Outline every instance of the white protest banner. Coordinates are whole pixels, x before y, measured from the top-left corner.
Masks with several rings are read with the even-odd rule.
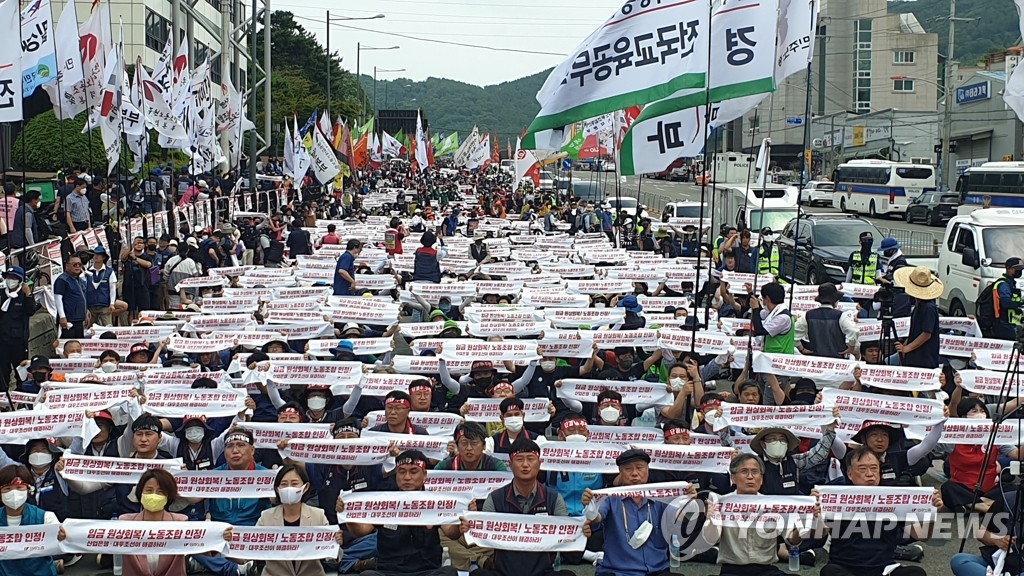
[[[477,292],[476,285],[472,282],[453,282],[437,284],[429,282],[413,282],[408,285],[408,289],[413,293],[421,296],[429,302],[435,302],[441,297],[446,297],[455,302],[463,297],[471,297],[476,296]]]
[[[343,495],[344,511],[338,513],[338,522],[353,522],[380,525],[430,526],[456,524],[460,522],[459,518],[467,511],[469,502],[473,499],[471,494],[444,494],[425,491],[413,492],[357,492]]]
[[[0,443],[9,444],[23,444],[30,439],[61,437],[78,437],[82,435],[85,412],[81,410],[67,411],[41,410],[31,410],[0,413]]]
[[[61,554],[61,548],[58,540],[59,524],[43,524],[41,525],[23,525],[15,527],[0,527],[0,555],[6,560],[16,560],[46,556],[55,556]]]
[[[258,449],[277,449],[277,444],[280,440],[289,439],[294,441],[305,440],[323,440],[332,439],[331,424],[293,423],[272,423],[238,422],[237,427],[251,431],[254,437],[254,447]]]
[[[920,522],[930,520],[936,516],[937,511],[933,504],[934,487],[856,486],[825,485],[815,487],[819,492],[821,517],[826,520],[894,520]]]
[[[374,465],[383,463],[389,455],[389,441],[379,438],[365,437],[367,438],[307,440],[298,439],[290,441],[285,449],[279,451],[282,457],[301,462],[335,465]]]
[[[261,526],[255,527],[240,526],[233,528],[231,541],[227,553],[228,557],[249,560],[279,560],[286,557],[289,561],[336,559],[339,551],[339,546],[336,540],[337,527],[329,526]]]
[[[161,468],[173,473],[184,469],[184,464],[182,458],[170,459],[152,459],[114,458],[66,454],[64,458],[64,468],[61,475],[65,480],[119,484],[136,484],[143,473],[150,469]]]
[[[587,539],[583,532],[584,518],[476,512],[467,512],[464,516],[469,523],[470,530],[465,533],[466,543],[492,549],[518,551],[543,552],[582,552],[585,548]]]
[[[714,429],[718,431],[730,426],[735,426],[760,429],[772,427],[780,427],[785,428],[793,425],[816,426],[823,426],[836,421],[831,407],[822,404],[774,406],[727,403],[721,403],[722,415],[715,419]]]
[[[569,280],[566,284],[566,289],[569,294],[604,294],[608,295],[633,293],[633,283],[627,280]]]
[[[355,356],[373,355],[384,355],[393,350],[393,338],[360,338],[347,340],[353,345]],[[340,342],[335,341],[335,346]],[[310,351],[312,354],[312,347]]]
[[[983,368],[991,370],[1005,371],[1009,365],[1012,358],[1011,352],[999,350],[976,350],[972,357],[975,363],[979,368]]]
[[[203,332],[220,331],[241,331],[255,326],[256,322],[250,314],[202,314],[194,317],[190,319],[187,325],[183,327],[183,331]]]
[[[329,385],[340,384],[352,386],[359,383],[363,374],[363,366],[360,362],[348,361],[341,362],[327,361],[279,361],[273,360],[271,364],[269,379],[280,385],[302,384],[309,385]]]
[[[594,340],[590,339],[554,339],[547,338],[537,341],[538,347],[538,352],[543,356],[559,358],[590,358],[593,354]]]
[[[92,328],[93,335],[98,338],[99,334],[107,333],[111,333],[115,334],[117,340],[130,340],[132,344],[144,341],[156,342],[168,337],[174,333],[174,326],[170,325],[155,325],[149,326],[141,325],[121,327],[122,326],[99,326],[97,325]],[[110,340],[100,340],[99,343],[108,342]]]
[[[513,477],[512,472],[428,470],[427,476],[424,488],[428,491],[443,493],[471,494],[474,499],[484,499],[493,491],[511,482]]]
[[[277,470],[247,470],[243,471],[229,470],[186,470],[173,472],[180,496],[187,498],[266,498],[275,496],[274,485]]]
[[[813,519],[816,503],[815,497],[809,496],[749,495],[733,493],[718,497],[717,509],[718,515],[711,518],[713,523],[720,526],[746,528],[775,528],[781,531],[785,528],[807,527]]]
[[[529,307],[519,308],[510,308],[472,307],[464,310],[465,317],[471,322],[479,323],[496,322],[533,322],[543,317],[543,312]]]
[[[100,383],[105,384],[121,384],[134,383],[139,380],[139,375],[136,371],[131,369],[131,365],[123,362],[118,365],[118,371],[110,373],[96,371],[85,373],[68,373],[64,375],[64,384],[75,385],[81,384],[86,386]]]
[[[822,392],[822,402],[827,405],[833,405],[839,407],[842,420],[865,422],[871,420],[901,424],[936,424],[945,420],[943,413],[944,404],[937,400],[891,396],[831,388],[825,388]]]
[[[249,268],[248,266],[234,266],[232,267],[213,267],[208,270],[209,274],[213,276],[231,277],[236,276],[240,276],[246,273]]]
[[[167,348],[173,351],[189,354],[209,352],[217,352],[233,348],[236,344],[236,337],[231,335],[220,335],[218,336],[208,335],[202,338],[186,338],[175,334],[170,336]]]
[[[659,346],[669,350],[687,352],[694,351],[699,354],[721,354],[727,352],[730,345],[729,337],[725,334],[718,334],[706,332],[696,333],[692,331],[687,331],[671,329],[660,329],[659,334]]]
[[[940,329],[945,330],[954,330],[964,332],[966,336],[971,337],[978,338],[982,337],[980,326],[975,318],[965,316],[961,317],[940,317]]]
[[[686,496],[692,484],[684,481],[675,482],[667,482],[605,488],[592,491],[595,499],[599,500],[604,498],[613,497],[622,499],[638,497],[665,502],[671,502],[680,497]]]
[[[722,447],[721,437],[718,434],[690,433],[691,446],[710,447]],[[748,447],[753,437],[752,435],[736,434],[732,436],[734,448],[746,451],[750,451]]]
[[[835,425],[837,440],[847,442],[860,431],[863,423],[851,421],[840,421]],[[799,438],[806,438],[817,439],[822,437],[822,427],[795,425],[786,427],[791,431]]]
[[[1009,384],[1004,391],[1004,383],[1007,379],[1007,374],[1003,372],[997,372],[990,370],[962,370],[957,373],[961,380],[960,385],[963,389],[971,392],[994,396],[1000,396],[1004,394],[1010,398],[1018,398],[1024,396],[1021,379],[1015,379],[1011,374]]]
[[[363,397],[383,397],[392,391],[399,390],[404,392],[408,392],[410,384],[414,381],[424,379],[418,376],[405,374],[373,373],[369,373],[364,375],[360,384]],[[351,388],[345,387],[341,387],[336,385],[331,388],[335,395],[351,393]]]
[[[203,314],[233,314],[238,313],[251,314],[257,311],[259,307],[259,298],[251,297],[253,298],[221,298],[205,299],[203,303],[202,310]]]
[[[582,325],[593,326],[608,326],[625,322],[625,308],[587,308],[583,309],[573,308],[548,308],[544,309],[546,319],[556,327],[578,327]]]
[[[438,336],[443,328],[443,322],[421,322],[417,323],[402,323],[398,325],[401,333],[408,338],[420,338],[430,336]],[[455,322],[459,327],[460,331],[465,331],[469,322]]]
[[[617,347],[631,347],[654,348],[659,346],[659,335],[657,330],[644,330],[633,330],[603,331],[605,330],[594,331],[588,334],[598,346],[601,349],[613,349]]]
[[[489,360],[493,362],[502,362],[506,360],[520,360],[527,361],[539,359],[536,342],[526,341],[480,342],[463,342],[457,341],[444,347],[440,356],[447,361],[453,361],[469,359],[475,360]]]
[[[1007,353],[1012,351],[1014,343],[1012,340],[1000,340],[981,338],[974,338],[963,336],[956,336],[945,334],[940,334],[940,355],[944,356],[961,357],[970,357],[980,351],[998,351]]]
[[[409,420],[413,425],[425,428],[430,435],[440,435],[451,436],[457,426],[463,422],[463,418],[457,414],[442,412],[425,412],[411,411],[409,415]],[[366,417],[371,428],[385,424],[386,419],[384,410],[370,411]]]
[[[179,418],[194,414],[202,414],[208,417],[229,417],[244,411],[247,394],[243,391],[232,389],[194,389],[190,387],[168,386],[160,386],[149,390],[146,395],[145,411],[155,416],[170,418]]]
[[[826,382],[844,382],[853,380],[853,370],[857,365],[857,361],[785,354],[775,354],[760,352],[754,352],[752,368],[754,372],[765,373],[799,378],[804,377]]]
[[[520,303],[526,305],[541,308],[556,307],[563,308],[586,309],[589,305],[590,299],[587,295],[559,293],[547,293],[536,290],[528,289],[524,289],[520,295]]]
[[[185,288],[208,287],[225,287],[229,284],[227,278],[222,276],[199,276],[186,278],[180,281],[173,289],[178,292]],[[208,298],[204,300],[204,306],[207,302],[212,303],[222,303],[224,299],[220,298]]]
[[[325,300],[331,295],[331,291],[330,287],[324,287],[313,286],[309,287],[279,288],[274,290],[275,298],[280,300],[298,298],[312,298]],[[362,281],[365,276],[361,275],[360,280]]]
[[[562,472],[575,472],[609,474],[618,474],[618,468],[615,462],[616,458],[627,448],[623,445],[613,444],[558,442],[547,442],[541,445],[541,469]]]
[[[357,308],[352,307],[342,308],[332,308],[330,319],[332,323],[352,323],[376,325],[389,325],[398,321],[399,317],[399,308],[396,304],[393,308],[379,309]]]
[[[936,369],[927,369],[901,366],[871,365],[861,362],[859,380],[862,385],[877,388],[911,392],[940,390],[939,376],[942,370]]]
[[[542,334],[546,329],[550,329],[550,323],[546,322],[494,322],[470,323],[468,327],[468,332],[475,336],[487,337],[494,336],[511,337],[538,336]]]
[[[392,365],[398,373],[410,374],[435,375],[439,372],[438,365],[439,357],[433,356],[419,356],[397,355],[392,358]],[[468,359],[455,361],[446,361],[447,368],[451,373],[458,374],[464,374],[469,373],[473,361]]]
[[[226,373],[222,370],[214,372],[201,372],[200,370],[186,369],[174,369],[152,368],[140,374],[143,381],[146,385],[191,387],[195,380],[199,378],[208,378],[213,380],[219,384],[223,382],[226,377]]]
[[[523,289],[523,282],[495,281],[475,281],[476,294],[481,296],[485,294],[503,294],[508,295],[513,294],[517,294]]]
[[[56,374],[62,374],[76,372],[85,372],[95,370],[97,362],[95,358],[82,356],[84,357],[71,358],[67,359],[61,358],[50,359],[49,361],[52,372]]]
[[[409,450],[417,450],[423,452],[426,457],[433,460],[442,460],[449,457],[448,444],[454,439],[450,436],[433,436],[414,434],[401,434],[375,431],[370,429],[364,429],[361,433],[361,439],[382,439],[389,442],[395,442],[400,453]]]
[[[60,543],[65,554],[117,554],[134,555],[147,554],[170,555],[188,555],[209,552],[226,553],[228,544],[224,537],[227,529],[231,528],[230,524],[219,522],[128,521],[116,520],[81,520],[68,518],[62,524],[67,538]]]
[[[959,418],[949,418],[944,424],[940,443],[949,444],[974,445],[987,445],[994,425],[992,421],[985,419]],[[1017,446],[1021,443],[1019,423],[1015,421],[1004,421],[997,426],[995,441],[995,446]]]
[[[267,336],[263,336],[264,332],[238,332],[239,345],[261,346],[273,339],[304,340],[333,335],[333,325],[322,321],[314,323],[302,323],[274,324],[262,326],[261,329],[266,331]]]
[[[269,311],[266,320],[268,324],[275,324],[274,329],[277,329],[276,324],[290,324],[294,323],[301,324],[313,324],[331,321],[331,316],[318,310],[293,310],[279,309]]]
[[[638,443],[650,443],[662,441],[665,437],[661,428],[633,426],[605,426],[593,425],[588,427],[589,437],[589,442],[627,445]]]
[[[82,348],[81,352],[83,356],[94,357],[99,357],[105,350],[114,350],[123,358],[129,355],[131,347],[136,342],[135,340],[81,339],[78,341]],[[62,351],[68,340],[60,340],[60,346]]]
[[[132,400],[132,392],[136,389],[132,386],[86,386],[56,390],[48,390],[45,394],[45,401],[42,405],[46,410],[72,410],[95,411],[102,410],[115,405]]]
[[[466,410],[464,417],[466,421],[483,422],[500,422],[500,413],[499,405],[504,399],[497,398],[470,398],[465,401]],[[523,416],[525,422],[546,422],[551,418],[548,409],[550,402],[547,398],[536,398],[532,399],[521,399],[524,405]]]
[[[573,398],[581,402],[596,402],[600,393],[606,390],[612,390],[622,394],[622,404],[670,405],[673,400],[672,394],[663,383],[640,380],[634,381],[619,381],[588,379],[563,379],[560,386],[556,388],[558,397],[563,398]]]
[[[728,473],[730,463],[736,452],[735,448],[715,447],[708,447],[693,445],[678,445],[656,443],[642,444],[637,443],[629,447],[646,451],[651,456],[650,468],[658,470],[680,470],[690,472]]]

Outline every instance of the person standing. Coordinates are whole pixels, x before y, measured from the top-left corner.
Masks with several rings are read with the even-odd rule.
[[[30,286],[26,284],[24,271],[21,267],[13,266],[4,273],[4,292],[0,297],[0,387],[6,391],[9,386],[8,379],[13,369],[28,359],[29,321],[37,308]]]
[[[931,369],[940,365],[939,355],[940,347],[940,318],[935,299],[943,293],[943,283],[926,267],[903,267],[894,273],[894,284],[903,288],[906,295],[914,300],[908,336],[905,342],[896,342],[895,347],[900,357],[899,365]],[[895,358],[890,358],[890,364],[894,363]]]
[[[362,251],[362,242],[357,239],[349,239],[346,245],[346,251],[338,258],[334,279],[333,294],[336,296],[343,296],[352,295],[356,289],[355,272],[355,260]]]
[[[138,315],[139,311],[150,309],[150,293],[148,277],[148,270],[153,264],[150,258],[145,252],[145,242],[143,238],[137,236],[133,241],[131,247],[124,250],[120,258],[123,268],[122,294],[127,306],[128,311],[133,320]]]
[[[90,210],[89,201],[86,197],[87,186],[84,180],[80,178],[75,180],[75,185],[72,193],[68,195],[65,205],[65,220],[68,227],[68,234],[73,234],[77,232],[83,231],[89,227],[90,219]]]
[[[54,282],[54,291],[58,320],[61,330],[61,338],[84,338],[84,328],[88,315],[85,281],[83,277],[83,268],[81,258],[75,254],[68,258],[65,266],[65,270]]]
[[[8,231],[9,248],[14,249],[23,248],[34,244],[41,239],[35,213],[41,205],[41,193],[37,190],[30,190],[23,195],[19,206],[14,216],[13,225]]]
[[[785,290],[779,283],[773,282],[760,287],[764,306],[763,309],[760,301],[750,289],[750,306],[752,314],[753,335],[763,337],[764,353],[793,354],[795,349],[795,338],[792,315],[783,302],[785,298]]]
[[[446,254],[443,249],[437,250],[433,246],[438,240],[435,234],[429,231],[423,234],[420,239],[422,246],[416,250],[414,255],[413,276],[413,280],[417,282],[428,282],[437,284],[441,282],[441,274],[440,261]]]
[[[84,274],[86,285],[86,300],[93,323],[103,326],[111,326],[116,307],[117,283],[117,277],[112,267],[106,266],[109,256],[104,246],[97,246],[93,252],[93,259],[91,264]]]
[[[818,286],[818,294],[815,299],[820,305],[796,320],[794,328],[797,349],[803,354],[829,358],[844,358],[858,350],[859,329],[851,313],[847,313],[836,309],[837,302],[842,298],[842,294],[833,283],[827,282]]]
[[[991,337],[1004,340],[1016,340],[1016,330],[1024,325],[1024,314],[1022,314],[1022,292],[1017,286],[1017,282],[1024,273],[1024,261],[1019,256],[1006,259],[1004,275],[992,284],[995,321]]]
[[[873,236],[871,232],[865,231],[860,234],[859,239],[860,248],[849,255],[848,266],[845,281],[860,284],[874,285],[878,271],[879,259],[877,253],[872,249],[873,243]]]

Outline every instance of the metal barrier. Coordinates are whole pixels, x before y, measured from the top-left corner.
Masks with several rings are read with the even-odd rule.
[[[900,243],[901,249],[904,255],[910,257],[934,257],[938,255],[941,239],[937,238],[930,232],[897,228],[885,228],[879,227],[879,229],[885,236],[894,238]]]

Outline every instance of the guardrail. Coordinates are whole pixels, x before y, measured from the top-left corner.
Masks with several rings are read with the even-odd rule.
[[[937,238],[930,232],[897,228],[885,228],[879,227],[879,229],[885,236],[895,238],[900,244],[901,249],[904,255],[908,257],[934,257],[938,256],[941,239]]]

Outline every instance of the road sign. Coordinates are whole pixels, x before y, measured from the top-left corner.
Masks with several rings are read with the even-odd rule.
[[[570,170],[572,165],[571,160],[567,159],[563,159],[562,163],[561,163],[563,171],[564,170]]]
[[[786,124],[789,126],[798,126],[803,125],[803,117],[798,116],[796,117],[786,117]]]

